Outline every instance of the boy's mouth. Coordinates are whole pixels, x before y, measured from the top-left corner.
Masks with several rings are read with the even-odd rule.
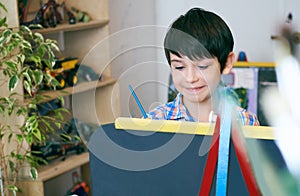
[[[188,91],[192,93],[198,93],[205,88],[205,86],[201,86],[199,87],[187,88]]]

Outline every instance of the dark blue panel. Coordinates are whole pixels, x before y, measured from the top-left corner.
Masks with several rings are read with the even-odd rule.
[[[105,150],[108,152],[107,146],[103,145],[100,138],[105,134],[110,140],[126,149],[138,151],[142,151],[154,149],[164,144],[172,139],[175,134],[171,133],[165,133],[157,132],[148,136],[139,136],[136,131],[129,131],[115,130],[113,123],[103,126],[97,130],[91,138],[90,143],[90,160],[92,189],[93,195],[102,196],[100,195],[110,196],[117,195],[128,196],[140,195],[147,196],[147,195],[164,196],[188,195],[189,196],[198,195],[207,157],[207,153],[203,156],[199,156],[199,149],[204,137],[211,139],[211,136],[203,136],[199,135],[195,136],[186,134],[176,134],[179,140],[186,141],[191,140],[186,149],[175,159],[164,166],[145,171],[131,171],[124,169],[120,169],[110,165],[103,161],[102,157],[97,155],[97,149],[106,148]],[[241,173],[240,169],[232,143],[231,142],[230,153],[229,172],[228,191],[228,195],[241,195],[245,196],[249,195]],[[275,156],[279,156],[273,141],[261,140],[270,146],[274,146]],[[215,178],[214,181],[210,195],[214,195],[215,185]],[[281,158],[278,162],[282,162]]]

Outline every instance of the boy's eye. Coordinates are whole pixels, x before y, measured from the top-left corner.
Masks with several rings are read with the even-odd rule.
[[[185,67],[181,66],[177,66],[173,68],[177,70],[181,70]]]
[[[198,68],[202,70],[208,68],[208,65],[199,65]]]

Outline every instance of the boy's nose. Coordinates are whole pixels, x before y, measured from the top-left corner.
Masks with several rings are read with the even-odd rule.
[[[199,80],[198,74],[196,69],[192,68],[188,68],[187,71],[186,78],[187,82],[191,83],[195,82]]]

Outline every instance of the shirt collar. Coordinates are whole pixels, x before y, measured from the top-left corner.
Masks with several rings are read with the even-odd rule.
[[[179,92],[173,102],[174,107],[173,112],[172,110],[173,115],[170,115],[170,120],[180,120],[191,121],[195,121],[192,116],[191,116],[186,108],[183,103],[183,95],[180,93]]]

